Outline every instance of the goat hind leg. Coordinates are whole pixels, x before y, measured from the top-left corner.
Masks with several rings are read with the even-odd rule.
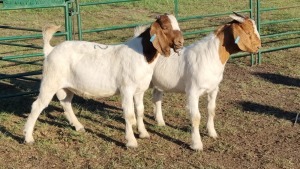
[[[31,113],[29,115],[26,122],[23,132],[25,136],[25,143],[32,144],[34,141],[33,134],[33,130],[36,122],[40,114],[43,110],[45,108],[46,108],[52,99],[55,93],[54,91],[42,90],[44,89],[42,89],[37,99],[32,105]]]
[[[208,116],[207,125],[208,135],[213,138],[217,138],[218,136],[217,132],[216,131],[214,125],[214,120],[216,104],[216,99],[218,92],[219,88],[218,87],[212,91],[208,93],[208,108],[207,106],[208,112]]]
[[[162,111],[162,105],[161,107],[162,102],[162,98],[163,92],[158,90],[159,89],[154,88],[153,91],[152,97],[152,101],[154,105],[154,113],[155,119],[157,122],[158,126],[165,126],[165,122],[163,118]]]
[[[60,89],[56,94],[59,100],[60,100],[60,104],[61,104],[64,110],[64,113],[70,124],[75,127],[76,131],[85,131],[84,127],[78,120],[73,111],[71,103],[72,100],[74,95],[72,92],[67,89]]]

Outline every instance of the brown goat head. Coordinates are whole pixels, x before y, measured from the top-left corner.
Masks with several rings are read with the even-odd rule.
[[[176,53],[180,53],[179,52],[183,47],[184,39],[181,31],[180,30],[178,23],[175,17],[172,15],[164,14],[166,15],[161,15],[156,17],[157,20],[151,25],[150,30],[150,34],[151,38],[150,40],[157,51],[161,54],[165,56],[170,56],[171,51],[170,50],[172,47]]]
[[[232,27],[232,31],[235,43],[240,49],[240,50],[251,53],[257,53],[259,49],[260,47],[261,49],[261,43],[260,36],[257,30],[257,28],[255,22],[251,19],[247,17],[245,17],[239,14],[234,14],[236,15],[230,15],[230,17],[234,19],[236,22],[236,24],[233,24]]]

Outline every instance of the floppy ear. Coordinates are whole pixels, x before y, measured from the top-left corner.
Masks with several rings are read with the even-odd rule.
[[[159,23],[155,22],[151,25],[150,34],[151,38],[150,41],[151,41],[153,45],[159,53],[165,56],[170,56],[170,48],[168,44],[168,41],[166,36],[163,32],[161,27],[160,27]]]
[[[248,47],[251,46],[251,42],[249,37],[241,27],[237,24],[233,24],[232,27],[233,35],[234,39],[234,43],[238,45],[239,48],[243,51],[248,51],[252,48]]]

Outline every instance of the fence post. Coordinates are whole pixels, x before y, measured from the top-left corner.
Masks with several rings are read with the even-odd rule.
[[[78,36],[79,40],[82,40],[82,35],[81,20],[80,7],[79,2],[80,4],[79,0],[75,0],[77,13],[77,22]]]
[[[250,15],[250,18],[253,19],[254,17],[254,11],[253,4],[253,0],[249,0]],[[251,65],[252,67],[255,63],[255,61],[254,54],[251,54]]]
[[[175,16],[178,20],[179,15],[178,17],[179,10],[179,7],[178,0],[174,0],[174,10]]]
[[[67,40],[71,40],[72,39],[71,37],[71,33],[69,18],[70,20],[69,15],[69,4],[67,1],[66,4],[64,8],[65,18],[65,31],[67,34],[66,33],[66,38]]]
[[[260,0],[256,0],[257,4],[256,2],[256,20],[257,30],[260,35],[261,30],[260,32],[260,29],[261,25],[260,18]],[[262,60],[261,56],[261,52],[259,51],[257,55],[258,63],[259,64],[261,64],[261,60]]]

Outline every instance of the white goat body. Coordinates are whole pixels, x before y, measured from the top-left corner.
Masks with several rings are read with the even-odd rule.
[[[225,64],[229,58],[230,54],[238,52],[242,50],[248,52],[257,52],[261,45],[260,38],[253,20],[237,15],[232,15],[231,17],[236,20],[222,26],[212,33],[203,39],[189,46],[183,48],[181,52],[181,56],[174,56],[167,58],[160,57],[155,66],[152,80],[152,84],[154,88],[153,94],[154,112],[158,125],[165,125],[162,114],[161,104],[162,98],[162,92],[175,92],[186,93],[187,97],[187,107],[190,115],[192,126],[192,139],[191,148],[195,150],[202,150],[203,148],[199,131],[200,120],[201,116],[199,112],[198,105],[199,97],[205,93],[208,93],[208,119],[207,123],[208,135],[214,138],[217,138],[217,133],[214,127],[214,122],[213,120],[215,115],[216,99],[220,82],[222,81]],[[245,34],[244,32],[249,32],[249,34]]]
[[[74,93],[82,96],[95,98],[111,96],[120,93],[122,98],[122,105],[126,126],[126,138],[128,147],[137,147],[137,142],[133,134],[132,125],[136,125],[136,120],[134,110],[134,104],[136,109],[138,129],[141,138],[150,137],[143,123],[143,113],[144,109],[143,100],[143,96],[145,91],[148,87],[152,77],[154,66],[157,60],[158,53],[169,56],[171,46],[177,53],[183,45],[183,38],[176,19],[171,15],[161,15],[148,29],[139,36],[134,38],[123,44],[117,45],[105,45],[96,43],[81,41],[67,41],[60,44],[53,48],[49,43],[53,34],[58,27],[52,26],[45,29],[43,33],[45,57],[43,71],[43,77],[38,98],[33,104],[31,112],[26,122],[24,131],[26,143],[32,143],[34,140],[32,135],[34,126],[37,119],[42,110],[48,105],[54,95],[56,94],[65,111],[65,115],[71,124],[75,126],[76,130],[84,130],[83,126],[76,117],[71,107],[71,103]],[[168,31],[161,29],[168,26]],[[150,37],[154,35],[154,37],[150,43]]]
[[[219,43],[220,43],[218,39],[213,33],[206,37],[206,38],[191,45],[183,48],[181,52],[181,56],[176,56],[164,59],[165,58],[160,57],[155,67],[152,82],[156,89],[169,92],[177,92],[184,93],[188,84],[189,83],[197,83],[198,88],[206,89],[208,91],[215,89],[218,84],[222,79],[224,69],[224,65],[220,61],[218,53]]]
[[[146,89],[149,84],[156,60],[150,64],[146,62],[144,56],[140,54],[142,51],[141,45],[138,39],[136,39],[125,44],[117,45],[104,45],[90,42],[72,41],[67,41],[57,46],[46,60],[44,67],[51,64],[51,71],[45,72],[48,76],[52,73],[54,77],[60,81],[58,88],[66,88],[77,94],[82,96],[98,98],[103,97],[111,96],[118,93],[122,86],[131,86],[135,89],[134,93],[137,93]],[[62,53],[62,51],[67,49],[73,49],[66,52],[67,53]],[[126,53],[126,55],[122,55],[122,53]],[[136,49],[130,48],[135,47]]]

